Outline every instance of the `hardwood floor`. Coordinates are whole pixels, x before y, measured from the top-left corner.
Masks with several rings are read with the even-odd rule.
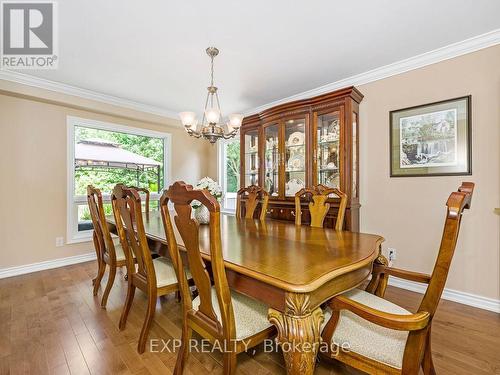
[[[126,286],[122,271],[118,272],[109,300],[107,311],[100,308],[100,297],[102,289],[96,299],[92,295],[91,280],[94,276],[97,268],[94,262],[76,265],[0,280],[0,375],[9,374],[171,374],[177,354],[168,352],[156,353],[147,352],[142,355],[136,353],[137,342],[146,307],[146,297],[137,290],[126,330],[119,332],[118,326],[122,305],[125,298]],[[500,374],[500,315],[447,301],[442,301],[435,318],[433,328],[433,348],[434,360],[439,374]],[[150,339],[180,338],[181,316],[180,306],[173,295],[158,301],[155,322],[151,330]],[[284,365],[281,353],[265,353],[262,346],[257,348],[255,353],[241,354],[238,358],[238,373],[255,375],[266,374],[285,374]],[[222,373],[221,356],[218,352],[212,354],[194,353],[188,359],[185,374]],[[389,287],[387,298],[409,309],[415,309],[422,295]],[[319,362],[316,374],[360,374],[355,371],[341,365]]]

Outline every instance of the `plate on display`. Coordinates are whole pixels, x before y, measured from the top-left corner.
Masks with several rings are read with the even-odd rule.
[[[327,170],[334,170],[338,169],[336,165],[334,164],[336,163],[331,162],[327,164],[324,169]]]
[[[334,137],[338,138],[340,131],[339,121],[338,119],[334,119],[328,127],[328,133],[333,135]]]
[[[302,180],[298,179],[291,179],[286,185],[286,195],[289,196],[293,196],[304,187],[304,183]]]
[[[294,132],[289,136],[287,145],[290,146],[295,146],[304,145],[304,133],[302,132]]]
[[[288,161],[287,166],[288,164],[288,170],[286,171],[290,171],[303,170],[304,168],[304,156],[302,155],[293,155]]]

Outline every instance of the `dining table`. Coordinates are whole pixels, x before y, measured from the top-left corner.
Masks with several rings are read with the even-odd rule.
[[[321,343],[321,329],[324,317],[321,305],[333,297],[358,286],[368,279],[374,264],[381,254],[381,244],[385,239],[379,235],[312,227],[303,225],[299,226],[291,222],[271,220],[241,219],[229,214],[220,214],[222,250],[229,288],[268,305],[268,320],[277,327],[277,340],[283,351],[287,374],[309,375],[314,372],[317,353]],[[143,220],[150,249],[161,256],[169,257],[165,232],[160,212],[152,211],[144,214]],[[199,244],[202,257],[208,266],[210,262],[209,225],[199,225]],[[111,232],[116,234],[115,220],[113,216],[106,216]],[[183,240],[176,230],[178,246],[183,250]]]

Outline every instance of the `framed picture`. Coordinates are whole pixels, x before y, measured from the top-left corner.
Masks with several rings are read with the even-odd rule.
[[[471,96],[457,98],[393,111],[390,112],[390,177],[465,175],[471,175]]]

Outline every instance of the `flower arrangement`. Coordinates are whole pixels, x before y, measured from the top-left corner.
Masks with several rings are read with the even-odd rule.
[[[222,189],[218,183],[209,177],[204,177],[196,184],[195,188],[198,189],[207,189],[210,193],[212,195],[220,202],[222,199],[223,194],[222,193]],[[192,207],[196,209],[201,207],[202,206],[200,202],[195,200],[191,203]]]

